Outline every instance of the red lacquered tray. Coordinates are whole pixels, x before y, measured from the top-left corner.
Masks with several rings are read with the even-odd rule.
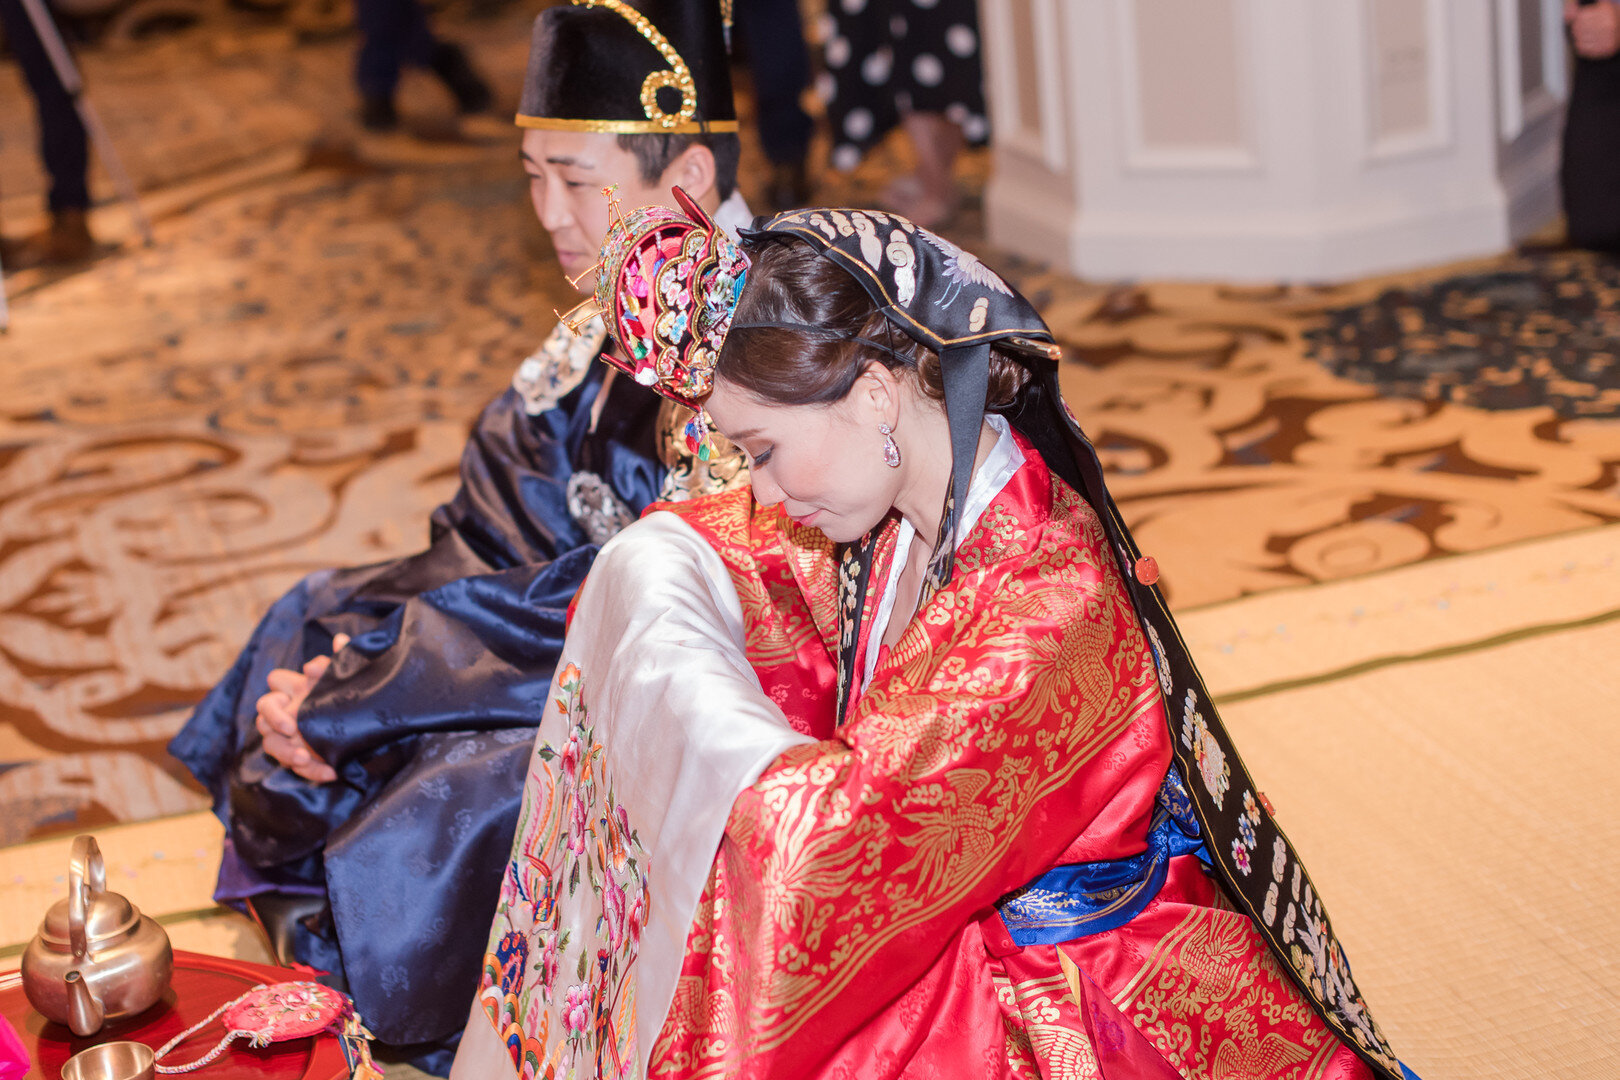
[[[0,1012],[15,1027],[34,1062],[26,1080],[59,1080],[63,1064],[75,1053],[104,1041],[140,1040],[155,1049],[255,985],[305,978],[292,970],[176,950],[173,980],[163,999],[140,1015],[106,1025],[93,1036],[79,1038],[64,1026],[46,1021],[26,1000],[19,971],[0,972]],[[192,1074],[198,1080],[339,1080],[349,1075],[338,1038],[325,1034],[254,1049],[244,1039],[235,1040],[216,1061]],[[218,1019],[171,1052],[164,1064],[182,1064],[199,1058],[224,1036],[224,1025]]]

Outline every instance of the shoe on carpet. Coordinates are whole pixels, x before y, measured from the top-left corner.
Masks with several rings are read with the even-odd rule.
[[[72,208],[54,212],[49,227],[21,241],[5,241],[0,249],[0,266],[9,271],[41,266],[69,266],[87,261],[96,255],[97,247],[88,227],[87,210]]]
[[[451,92],[461,113],[475,113],[487,111],[492,106],[493,96],[489,86],[472,66],[464,50],[454,43],[443,42],[436,47],[429,66]]]
[[[953,183],[945,193],[928,191],[919,178],[913,175],[905,175],[895,179],[887,185],[879,199],[879,205],[903,216],[922,228],[937,230],[947,227],[955,220],[963,201],[959,188]]]
[[[362,99],[360,114],[360,123],[365,130],[375,132],[386,132],[396,130],[399,121],[397,111],[392,97],[377,97],[367,96]]]

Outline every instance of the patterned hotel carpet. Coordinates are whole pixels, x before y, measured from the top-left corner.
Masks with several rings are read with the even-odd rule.
[[[1275,587],[1338,579],[1455,552],[1474,551],[1620,518],[1620,421],[1561,417],[1547,406],[1495,413],[1439,401],[1380,396],[1377,388],[1333,376],[1306,358],[1301,334],[1326,310],[1378,293],[1383,283],[1364,282],[1333,289],[1241,290],[1212,285],[1156,284],[1119,292],[1104,301],[1055,302],[1046,311],[1076,361],[1063,368],[1064,393],[1102,453],[1115,495],[1143,546],[1159,556],[1173,604],[1186,608]]]
[[[401,555],[421,542],[429,509],[451,491],[464,428],[569,301],[548,247],[526,204],[512,140],[423,143],[358,138],[331,101],[346,102],[347,42],[297,46],[282,37],[189,37],[122,54],[87,54],[92,86],[115,87],[108,118],[151,127],[130,161],[158,218],[154,249],[125,248],[77,274],[11,276],[13,327],[0,349],[0,842],[112,820],[137,820],[198,807],[203,800],[162,748],[193,704],[226,667],[266,605],[310,569]],[[1004,259],[1001,264],[1047,313],[1066,346],[1064,392],[1105,455],[1119,499],[1182,609],[1620,520],[1620,422],[1560,416],[1549,406],[1491,413],[1453,403],[1381,395],[1378,387],[1334,376],[1306,357],[1303,333],[1329,310],[1371,301],[1394,280],[1323,289],[1247,289],[1161,283],[1111,289]],[[456,30],[508,90],[521,70],[528,12],[516,9]],[[865,201],[897,167],[893,147],[855,176],[824,185],[826,201]],[[0,157],[11,232],[40,190],[23,155]],[[406,104],[424,125],[440,123],[445,102],[420,81],[407,85]],[[20,90],[0,80],[0,137],[17,146]],[[965,214],[953,237],[982,247],[977,214]],[[115,240],[127,227],[111,206],[97,222]],[[967,162],[969,186],[982,185],[985,161]]]
[[[1620,259],[1581,252],[1537,252],[1513,258],[1487,272],[1475,272],[1411,288],[1391,288],[1369,303],[1333,310],[1306,336],[1313,354],[1334,373],[1374,385],[1386,393],[1425,399],[1440,399],[1495,410],[1549,406],[1562,416],[1612,417],[1620,414]]]

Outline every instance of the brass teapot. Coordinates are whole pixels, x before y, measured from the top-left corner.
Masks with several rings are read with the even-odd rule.
[[[173,952],[166,932],[152,919],[142,915],[124,896],[106,890],[105,864],[95,838],[84,834],[74,839],[70,862],[67,898],[52,905],[24,953],[21,964],[22,985],[29,1001],[48,1020],[68,1025],[75,1035],[88,1036],[99,1030],[105,1022],[135,1015],[157,1002],[168,988],[173,972]]]

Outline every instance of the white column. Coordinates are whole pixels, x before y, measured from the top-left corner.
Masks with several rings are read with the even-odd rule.
[[[1560,0],[1494,0],[1498,61],[1499,175],[1508,202],[1510,234],[1517,239],[1537,230],[1557,216],[1560,202],[1557,181],[1564,102],[1567,96],[1568,62]]]
[[[1556,0],[981,0],[987,79],[995,130],[994,169],[985,204],[992,243],[1098,278],[1142,277],[1331,280],[1493,253],[1544,222],[1552,208],[1563,67]]]

